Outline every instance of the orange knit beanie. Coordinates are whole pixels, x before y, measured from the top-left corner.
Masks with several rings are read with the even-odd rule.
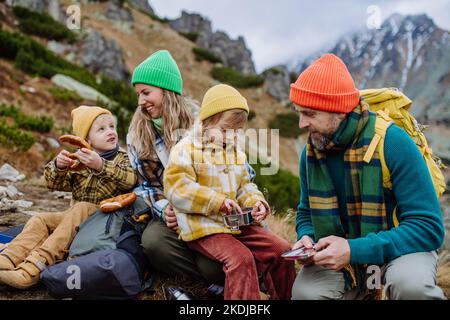
[[[301,73],[295,84],[291,84],[290,99],[293,103],[303,107],[330,112],[347,113],[351,112],[359,103],[360,95],[348,70],[342,60],[333,54],[326,54],[317,60]]]

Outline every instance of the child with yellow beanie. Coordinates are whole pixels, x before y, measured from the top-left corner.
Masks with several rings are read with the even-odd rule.
[[[54,212],[42,213],[31,218],[26,224],[23,230],[0,254],[0,283],[20,289],[26,289],[37,283],[42,270],[60,260],[64,259],[65,253],[76,233],[76,228],[93,213],[98,209],[99,203],[103,200],[129,192],[135,184],[137,179],[135,172],[131,166],[126,152],[119,148],[115,119],[107,109],[96,107],[82,106],[73,110],[71,114],[74,135],[86,140],[93,150],[83,148],[77,152],[79,160],[85,167],[79,171],[70,171],[69,167],[74,163],[67,150],[63,150],[51,161],[45,167],[45,178],[50,189],[55,190],[72,192],[72,200],[71,207],[64,212]]]
[[[167,167],[164,174],[164,193],[174,208],[178,222],[180,237],[187,242],[188,247],[217,261],[222,263],[225,274],[224,299],[229,300],[259,300],[260,294],[257,270],[262,271],[264,283],[272,299],[290,299],[292,285],[295,278],[294,263],[281,258],[281,254],[290,249],[288,242],[262,227],[259,223],[266,218],[270,211],[270,207],[255,184],[250,181],[249,174],[245,167],[246,155],[238,148],[235,135],[230,134],[230,130],[243,129],[246,123],[249,110],[246,99],[233,87],[221,84],[213,87],[206,92],[200,111],[201,128],[196,127],[188,136],[184,138],[172,149]],[[233,230],[225,226],[223,216],[235,211],[240,212],[242,207],[252,207],[251,215],[257,224],[243,227],[239,230]]]

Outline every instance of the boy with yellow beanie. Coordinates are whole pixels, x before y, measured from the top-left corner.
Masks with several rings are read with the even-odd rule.
[[[72,200],[71,207],[64,212],[53,212],[43,213],[33,217],[28,221],[23,230],[0,254],[0,283],[20,289],[26,289],[37,283],[42,270],[60,260],[64,259],[65,253],[76,233],[76,228],[93,213],[98,209],[98,204],[103,200],[126,193],[133,188],[137,180],[135,172],[131,167],[126,151],[119,149],[116,121],[108,109],[97,107],[81,106],[71,111],[73,134],[85,140],[91,145],[92,150],[83,148],[77,152],[79,160],[85,167],[79,171],[70,171],[70,167],[73,163],[67,150],[63,150],[50,162],[45,167],[45,178],[49,189],[72,192]]]
[[[246,99],[233,87],[221,84],[209,89],[203,100],[200,111],[201,128],[196,128],[173,148],[164,175],[164,193],[174,208],[178,220],[179,234],[182,240],[187,242],[189,248],[222,263],[225,274],[224,299],[229,300],[260,300],[260,294],[257,270],[263,270],[263,280],[272,299],[290,299],[292,283],[295,278],[294,262],[281,259],[281,254],[290,249],[288,242],[263,228],[260,224],[270,212],[270,207],[255,184],[250,181],[250,176],[245,166],[246,156],[237,146],[236,137],[231,130],[243,129],[246,123],[249,110]],[[239,230],[233,230],[224,225],[223,216],[236,212],[242,213],[242,207],[252,207],[251,214],[256,224],[243,227]]]

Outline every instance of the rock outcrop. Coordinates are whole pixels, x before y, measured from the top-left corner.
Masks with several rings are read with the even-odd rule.
[[[94,29],[89,29],[83,32],[82,36],[79,60],[80,63],[94,73],[98,73],[100,72],[113,79],[118,80],[123,80],[127,81],[130,77],[130,73],[125,63],[122,49],[115,40],[106,38]]]
[[[285,102],[289,101],[289,97],[290,83],[291,83],[289,74],[288,70],[286,66],[275,66],[263,72],[263,74],[265,81],[265,89],[267,93],[276,99],[281,102]]]
[[[123,6],[123,2],[119,0],[111,0],[113,1],[109,1],[109,5],[105,13],[105,17],[111,20],[121,22],[125,22],[125,23],[134,21],[133,15],[129,9]]]
[[[70,77],[65,75],[57,74],[51,78],[51,81],[57,85],[64,88],[68,90],[74,91],[81,97],[88,100],[92,101],[96,101],[100,100],[107,104],[112,104],[111,100],[91,87],[77,81]]]
[[[225,32],[219,31],[213,32],[210,21],[198,14],[190,13],[183,11],[181,16],[177,19],[170,21],[169,25],[175,30],[182,33],[192,33],[198,35],[196,42],[199,47],[206,49],[220,58],[225,66],[232,68],[246,75],[256,73],[254,63],[251,56],[251,52],[247,47],[243,37],[239,37],[235,40],[231,39]]]
[[[131,5],[138,9],[143,11],[151,15],[155,15],[155,13],[148,0],[128,0]]]

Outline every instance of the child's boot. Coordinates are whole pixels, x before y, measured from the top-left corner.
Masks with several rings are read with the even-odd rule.
[[[15,267],[14,263],[9,259],[9,257],[3,254],[0,254],[0,270],[13,270]]]
[[[19,289],[27,289],[34,285],[38,283],[40,274],[46,267],[46,260],[37,253],[32,253],[26,258],[24,262],[18,265],[18,267],[13,270],[4,271],[0,271],[0,282],[9,286]]]

